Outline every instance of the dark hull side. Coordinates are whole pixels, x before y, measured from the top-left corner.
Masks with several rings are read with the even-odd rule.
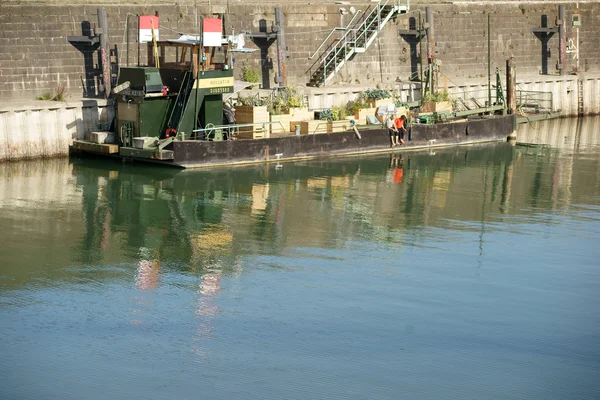
[[[379,128],[359,131],[362,139],[358,139],[353,131],[307,135],[293,135],[284,137],[246,140],[212,142],[208,141],[175,141],[167,148],[174,151],[174,160],[168,164],[186,168],[228,165],[328,156],[360,154],[374,152],[391,151],[390,140],[386,129]],[[508,115],[460,122],[429,125],[412,125],[409,141],[405,136],[405,144],[398,146],[393,150],[415,149],[433,146],[446,146],[504,140],[514,130],[514,115]]]

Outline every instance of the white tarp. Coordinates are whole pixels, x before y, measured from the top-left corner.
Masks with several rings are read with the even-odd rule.
[[[378,107],[377,111],[377,115],[387,115],[396,114],[396,105],[393,103],[388,103],[390,104],[385,104]]]

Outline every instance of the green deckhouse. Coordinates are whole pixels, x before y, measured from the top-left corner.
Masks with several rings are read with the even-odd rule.
[[[210,128],[234,122],[223,102],[223,94],[232,93],[234,85],[233,73],[227,62],[227,43],[219,47],[200,47],[197,38],[185,36],[176,40],[163,40],[148,44],[148,67],[121,67],[115,96],[116,106],[116,142],[119,146],[120,155],[125,156],[167,159],[172,157],[171,151],[163,150],[174,138],[182,140],[188,139],[218,141],[226,139],[225,130]]]

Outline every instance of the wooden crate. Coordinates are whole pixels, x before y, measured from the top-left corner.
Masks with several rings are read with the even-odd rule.
[[[450,113],[453,109],[452,104],[450,101],[443,101],[439,102],[428,102],[423,104],[420,109],[420,113],[430,113],[444,111],[450,111]]]
[[[301,121],[306,120],[312,120],[314,117],[314,112],[309,111],[307,107],[291,107],[293,108],[284,109],[284,113],[293,116],[295,120]]]
[[[290,134],[290,130],[287,129],[290,127],[290,123],[294,117],[290,114],[281,114],[277,115],[270,115],[270,121],[276,123],[270,125],[271,133],[274,134]],[[280,122],[281,125],[277,123],[275,122]]]
[[[293,135],[295,132],[296,125],[301,126],[301,124],[303,120],[294,120],[290,121],[290,131]],[[304,121],[306,121],[305,119]]]
[[[375,116],[376,114],[376,108],[369,108],[365,109],[360,109],[356,111],[354,116],[357,123],[358,124],[368,124],[367,116],[370,115]]]
[[[329,133],[329,125],[327,121],[317,120],[312,120],[308,121],[301,121],[300,126],[301,124],[301,134],[325,133]]]
[[[237,137],[239,139],[253,139],[268,138],[269,136],[269,130],[268,125],[265,130],[261,127],[255,127],[254,129],[248,130],[248,128],[244,131],[243,132],[241,127],[239,131],[238,130]]]
[[[270,122],[269,115],[266,106],[237,106],[235,109],[236,124],[248,124]],[[257,125],[253,127],[240,127],[238,137],[243,138],[257,138],[268,137],[269,129],[265,130],[262,126]]]

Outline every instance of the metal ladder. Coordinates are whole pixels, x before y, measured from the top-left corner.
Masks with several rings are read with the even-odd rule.
[[[584,114],[584,110],[583,89],[583,81],[582,79],[578,79],[577,83],[578,87],[578,116],[582,116]]]
[[[321,55],[311,66],[307,72],[310,74],[310,79],[307,85],[316,87],[325,86],[327,81],[335,75],[347,61],[359,53],[364,53],[368,47],[372,44],[387,22],[397,13],[404,13],[408,12],[409,5],[399,0],[380,0],[377,4],[365,12],[363,18],[357,22],[354,26],[346,30],[342,38],[332,43],[325,49]]]
[[[185,71],[182,81],[182,83],[177,96],[176,101],[171,111],[167,125],[167,129],[172,128],[178,130],[180,121],[186,104],[192,89],[193,83],[194,85],[193,72],[191,71]]]

